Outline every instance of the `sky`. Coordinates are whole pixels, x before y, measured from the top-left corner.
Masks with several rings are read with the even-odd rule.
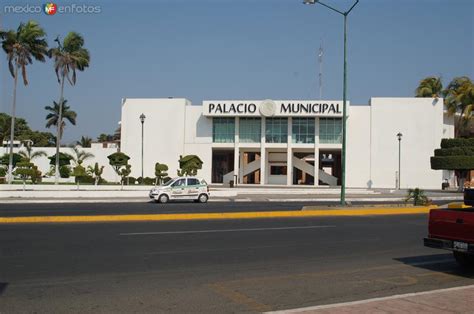
[[[121,117],[121,99],[126,98],[157,98],[166,97],[187,98],[198,106],[203,100],[248,99],[319,99],[319,74],[318,51],[322,42],[324,51],[322,98],[328,100],[342,100],[343,68],[343,17],[320,5],[304,5],[301,0],[174,0],[56,1],[58,6],[84,5],[99,6],[99,13],[83,14],[76,13],[48,15],[44,13],[5,13],[5,5],[43,5],[43,1],[20,1],[4,0],[0,6],[0,26],[5,29],[17,28],[20,22],[36,20],[46,31],[49,44],[53,47],[56,36],[63,37],[72,30],[83,35],[91,57],[90,67],[78,74],[76,86],[65,85],[65,97],[78,116],[76,126],[66,126],[63,142],[71,143],[83,136],[95,138],[101,133],[113,134]],[[361,0],[348,17],[348,99],[352,105],[368,104],[370,97],[412,97],[419,81],[426,76],[441,76],[446,86],[453,77],[466,75],[474,79],[474,0]],[[26,119],[34,130],[45,130],[46,114],[44,107],[59,99],[60,87],[56,79],[52,60],[45,63],[35,62],[27,68],[29,86],[18,85],[17,115]],[[0,112],[11,113],[13,79],[8,71],[6,55],[0,50]],[[324,0],[343,12],[353,4],[353,0]]]

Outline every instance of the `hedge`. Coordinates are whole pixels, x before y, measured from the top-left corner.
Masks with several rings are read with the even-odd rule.
[[[441,142],[441,148],[445,149],[447,148],[460,147],[464,147],[468,146],[470,147],[474,147],[474,138],[456,138],[452,139],[442,139]]]
[[[467,146],[463,147],[455,147],[447,148],[435,149],[434,153],[435,155],[436,156],[474,156],[474,147],[470,147]]]
[[[430,158],[431,164],[431,168],[435,170],[467,170],[474,169],[474,156],[436,156]]]

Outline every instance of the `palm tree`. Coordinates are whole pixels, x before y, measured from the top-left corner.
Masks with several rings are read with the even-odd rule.
[[[45,58],[47,54],[48,45],[45,39],[46,33],[37,22],[31,20],[26,23],[21,23],[15,32],[15,30],[10,30],[6,32],[2,32],[2,47],[7,55],[9,70],[14,80],[14,84],[10,133],[10,142],[8,178],[9,185],[12,181],[12,169],[13,147],[15,124],[16,101],[18,74],[20,69],[24,85],[28,85],[26,66],[32,63],[34,59],[41,62],[45,62]]]
[[[49,50],[48,55],[54,58],[54,67],[60,87],[60,94],[58,120],[60,121],[59,125],[62,125],[63,114],[62,109],[64,90],[64,85],[66,78],[72,86],[76,84],[76,70],[80,71],[84,71],[85,68],[89,66],[90,57],[87,49],[83,48],[84,40],[80,34],[74,32],[70,32],[66,36],[61,44],[59,37],[55,40],[58,44],[58,48],[53,48]],[[58,184],[59,174],[59,162],[60,130],[59,127],[57,132],[56,153],[56,157],[55,170],[56,168],[55,184]]]
[[[45,151],[41,150],[33,152],[32,153],[32,148],[30,145],[26,145],[26,150],[19,151],[19,155],[22,157],[22,161],[29,162],[33,162],[31,161],[39,157],[46,156],[47,156],[47,153]]]
[[[70,106],[67,105],[67,100],[64,99],[62,107],[62,121],[61,126],[62,127],[58,128],[58,124],[60,113],[61,108],[60,108],[59,104],[53,101],[53,107],[49,106],[45,106],[45,109],[49,112],[46,117],[47,122],[46,125],[47,129],[54,125],[58,130],[58,136],[56,139],[56,143],[59,143],[62,138],[65,126],[65,120],[69,121],[72,125],[76,125],[76,119],[77,115],[75,111],[70,110]]]
[[[445,97],[445,104],[449,113],[455,116],[455,135],[457,137],[459,136],[464,126],[468,123],[472,116],[472,112],[474,111],[474,83],[466,76],[454,78],[443,92],[443,96]],[[460,115],[456,118],[456,114]]]
[[[416,90],[416,97],[426,97],[439,98],[442,92],[443,87],[442,85],[441,78],[439,77],[428,77],[420,81],[419,85]]]
[[[91,147],[92,139],[92,138],[85,136],[81,136],[81,137],[80,141],[76,141],[76,145],[78,145],[84,148],[86,148]]]
[[[91,153],[81,150],[77,147],[73,147],[72,150],[73,148],[74,155],[71,155],[72,159],[72,160],[77,166],[82,165],[82,163],[86,160],[94,157],[95,156]]]

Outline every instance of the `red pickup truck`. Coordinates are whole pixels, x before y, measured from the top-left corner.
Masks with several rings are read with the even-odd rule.
[[[474,267],[474,206],[474,188],[464,190],[464,204],[471,207],[432,209],[429,216],[429,232],[428,237],[424,238],[424,245],[428,247],[449,250],[453,251],[454,257],[459,264],[464,267]]]

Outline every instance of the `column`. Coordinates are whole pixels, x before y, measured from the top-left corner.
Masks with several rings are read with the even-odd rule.
[[[236,185],[240,182],[239,169],[240,156],[239,147],[239,128],[240,130],[239,123],[239,117],[235,117],[235,125],[234,146],[234,176],[233,181],[234,179],[234,185]],[[237,176],[237,180],[235,180],[235,176]]]
[[[288,117],[288,129],[287,134],[288,132],[287,145],[287,184],[288,186],[292,185],[293,181],[293,172],[292,159],[293,155],[292,146],[292,117]]]
[[[266,155],[265,134],[265,130],[266,130],[265,126],[266,122],[266,118],[262,116],[261,125],[261,137],[260,164],[260,183],[261,185],[265,185],[266,181]]]
[[[314,148],[314,184],[315,186],[319,186],[319,129],[320,131],[319,124],[319,117],[315,117],[315,138],[314,143],[315,141]]]
[[[239,150],[240,160],[240,166],[242,167],[239,167],[239,180],[238,180],[240,184],[243,184],[244,170],[244,154],[243,150],[241,153]]]

